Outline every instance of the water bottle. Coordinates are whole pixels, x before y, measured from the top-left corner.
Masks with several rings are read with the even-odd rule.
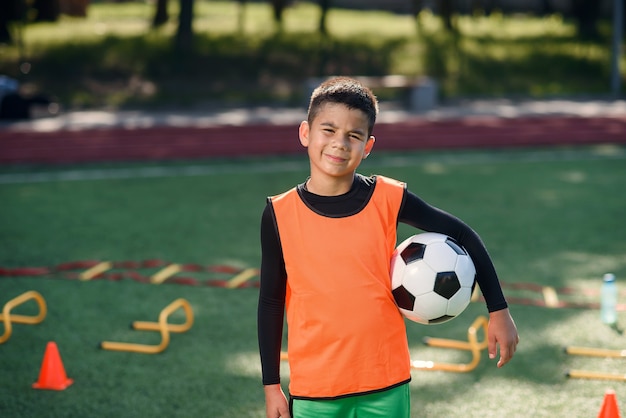
[[[601,319],[603,323],[611,325],[615,324],[617,321],[616,306],[618,293],[614,275],[609,273],[604,275],[601,291]]]

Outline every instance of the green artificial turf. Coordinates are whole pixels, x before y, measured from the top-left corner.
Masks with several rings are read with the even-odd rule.
[[[39,325],[14,324],[11,338],[0,346],[0,413],[8,417],[264,417],[264,404],[256,342],[256,288],[228,289],[204,285],[146,284],[129,279],[78,281],[65,270],[44,276],[0,277],[0,305],[28,290],[40,291],[49,307],[45,320]],[[140,177],[147,164],[58,167],[0,167],[0,268],[53,267],[66,262],[84,260],[116,261],[160,259],[168,262],[257,268],[260,262],[259,222],[266,196],[283,191],[307,177],[307,166],[304,157],[162,163],[157,177]],[[626,273],[626,228],[623,222],[626,205],[622,190],[626,176],[626,148],[607,146],[496,151],[374,153],[361,167],[362,174],[379,173],[405,180],[410,189],[431,203],[457,215],[475,228],[485,241],[504,284],[527,283],[598,291],[603,273],[615,272],[621,291]],[[621,403],[626,400],[626,391],[620,382],[566,379],[569,368],[624,373],[623,360],[566,356],[562,348],[568,345],[624,349],[626,337],[601,323],[597,309],[553,309],[515,303],[510,308],[519,328],[521,343],[513,362],[499,370],[483,351],[480,365],[468,374],[414,370],[412,385],[413,417],[588,417],[597,415],[606,389],[613,386]],[[163,307],[181,296],[191,303],[196,321],[188,332],[173,335],[165,352],[154,355],[107,351],[97,348],[101,340],[158,344],[159,333],[130,330],[132,320],[155,321]],[[472,359],[469,352],[423,346],[422,337],[431,336],[463,340],[473,319],[486,313],[483,303],[472,303],[461,317],[436,327],[406,323],[413,360],[465,363]],[[56,341],[68,376],[75,382],[62,392],[31,389],[38,376],[47,341]],[[201,282],[232,277],[227,274],[183,272],[175,276],[195,277]],[[101,179],[54,180],[68,170]],[[507,288],[507,296],[541,298],[541,294]],[[37,309],[33,301],[17,307],[13,313],[34,314]],[[579,293],[559,296],[579,301],[597,301],[597,297]],[[204,167],[204,174],[190,175],[184,167]],[[105,179],[123,168],[127,178]],[[183,315],[177,310],[170,321],[183,323]],[[415,232],[402,226],[399,238]],[[8,181],[18,173],[27,175],[20,180]]]

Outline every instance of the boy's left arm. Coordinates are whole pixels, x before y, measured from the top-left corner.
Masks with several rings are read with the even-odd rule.
[[[516,326],[511,316],[508,308],[489,313],[488,336],[488,346],[489,358],[493,359],[497,357],[498,344],[500,352],[500,359],[498,360],[497,367],[501,367],[510,361],[514,354],[519,341],[519,337]]]

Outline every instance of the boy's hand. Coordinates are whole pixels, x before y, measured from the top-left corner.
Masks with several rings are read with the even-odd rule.
[[[266,405],[266,414],[267,418],[291,418],[289,411],[288,403],[280,384],[276,384],[272,385],[268,385],[264,386]]]
[[[497,364],[499,368],[503,366],[510,361],[514,354],[519,341],[519,337],[516,326],[511,316],[508,308],[501,310],[489,313],[488,336],[488,348],[489,358],[493,359],[497,357],[498,344],[500,351],[500,358]]]

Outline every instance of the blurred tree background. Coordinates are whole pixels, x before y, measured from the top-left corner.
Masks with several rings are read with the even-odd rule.
[[[67,108],[94,107],[153,107],[209,105],[303,104],[307,79],[338,74],[372,76],[395,74],[417,77],[430,76],[438,81],[442,98],[467,97],[543,97],[561,95],[608,95],[611,73],[613,0],[392,0],[380,1],[321,0],[308,2],[288,0],[255,1],[171,0],[0,0],[0,73],[20,80],[24,89],[54,93]],[[620,57],[624,69],[624,53]]]

